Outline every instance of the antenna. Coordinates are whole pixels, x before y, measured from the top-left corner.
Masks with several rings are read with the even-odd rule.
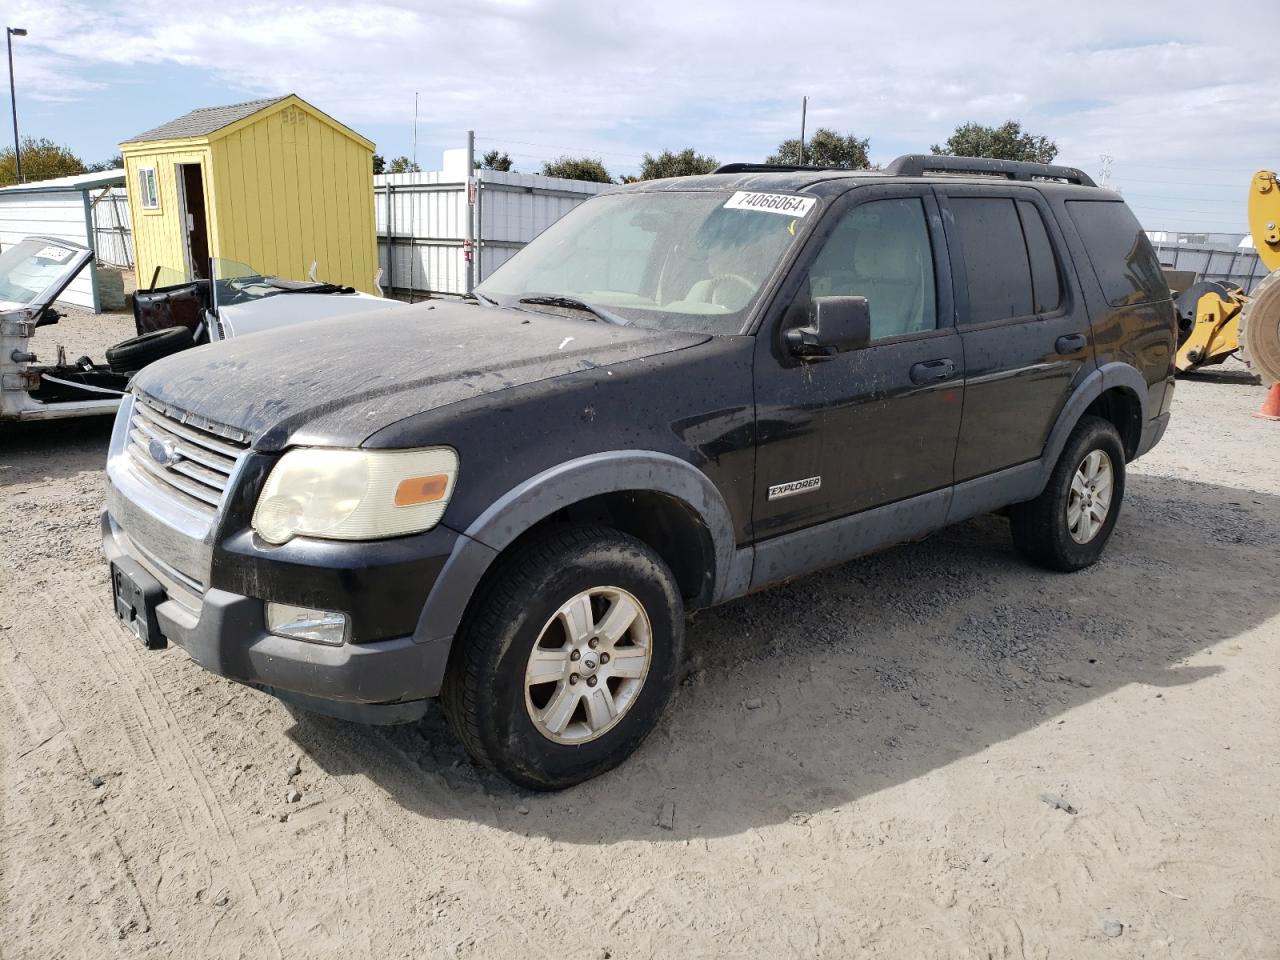
[[[416,155],[418,136],[418,119],[419,93],[415,90],[414,123],[413,150],[412,163],[416,168]]]
[[[802,97],[802,118],[799,145],[800,145],[799,154],[799,165],[803,166],[805,163],[805,131],[807,115],[807,104],[808,96]]]

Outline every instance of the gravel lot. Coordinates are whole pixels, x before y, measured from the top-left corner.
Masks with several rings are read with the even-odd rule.
[[[1004,521],[990,517],[699,615],[690,626],[688,676],[662,727],[627,765],[599,780],[558,795],[525,795],[472,766],[435,713],[419,726],[375,730],[290,712],[272,699],[201,671],[177,648],[147,654],[112,619],[97,531],[108,420],[30,425],[0,433],[0,699],[3,714],[0,954],[11,958],[596,957],[1280,957],[1280,708],[1280,425],[1250,418],[1264,392],[1230,367],[1219,376],[1182,382],[1168,439],[1131,471],[1126,507],[1103,563],[1073,577],[1034,571],[1013,555]],[[131,332],[116,318],[100,322],[106,344]]]

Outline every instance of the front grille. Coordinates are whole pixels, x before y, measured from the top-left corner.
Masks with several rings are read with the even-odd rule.
[[[138,396],[134,405],[127,449],[129,459],[139,477],[168,496],[210,519],[214,517],[226,491],[230,477],[240,457],[248,448],[247,440],[220,433],[196,417],[165,408],[146,397]]]

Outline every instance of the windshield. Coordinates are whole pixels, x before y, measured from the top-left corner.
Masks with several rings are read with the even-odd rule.
[[[222,306],[243,303],[282,293],[282,288],[273,285],[270,278],[262,275],[258,270],[242,262],[221,258],[211,258],[211,271],[216,305]]]
[[[352,293],[354,289],[318,281],[296,281],[263,274],[248,264],[223,258],[211,258],[215,308],[248,303],[279,295],[304,293],[315,294]]]
[[[641,327],[722,334],[738,334],[765,284],[801,233],[806,219],[816,219],[816,198],[791,195],[725,191],[721,192],[663,192],[606,194],[582,204],[542,233],[477,288],[479,294],[511,307],[528,297],[545,301],[527,309],[575,311],[567,303],[547,304],[549,298],[572,298]]]
[[[30,304],[62,279],[78,260],[76,249],[36,238],[22,240],[0,254],[0,300],[21,304]]]

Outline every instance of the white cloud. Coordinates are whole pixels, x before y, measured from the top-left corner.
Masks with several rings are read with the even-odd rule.
[[[1115,156],[1117,180],[1132,169],[1151,181],[1239,178],[1259,166],[1280,164],[1280,129],[1262,119],[1275,112],[1257,78],[1269,76],[1280,38],[1277,18],[1259,17],[1255,4],[1180,5],[1087,0],[1073,4],[996,3],[984,6],[920,3],[904,6],[865,3],[660,0],[614,5],[586,0],[470,0],[466,3],[353,2],[269,7],[237,0],[180,12],[171,0],[102,3],[20,0],[9,20],[30,26],[33,69],[43,71],[38,97],[66,100],[87,89],[86,71],[94,67],[166,62],[216,77],[240,94],[296,92],[354,126],[405,122],[414,91],[421,91],[423,127],[438,131],[476,130],[535,160],[564,148],[604,154],[617,168],[630,168],[643,151],[691,144],[724,159],[762,158],[780,138],[795,134],[800,96],[811,96],[811,122],[870,136],[876,158],[942,141],[958,122],[1021,119],[1027,128],[1058,140],[1063,160],[1096,169],[1100,153]]]

